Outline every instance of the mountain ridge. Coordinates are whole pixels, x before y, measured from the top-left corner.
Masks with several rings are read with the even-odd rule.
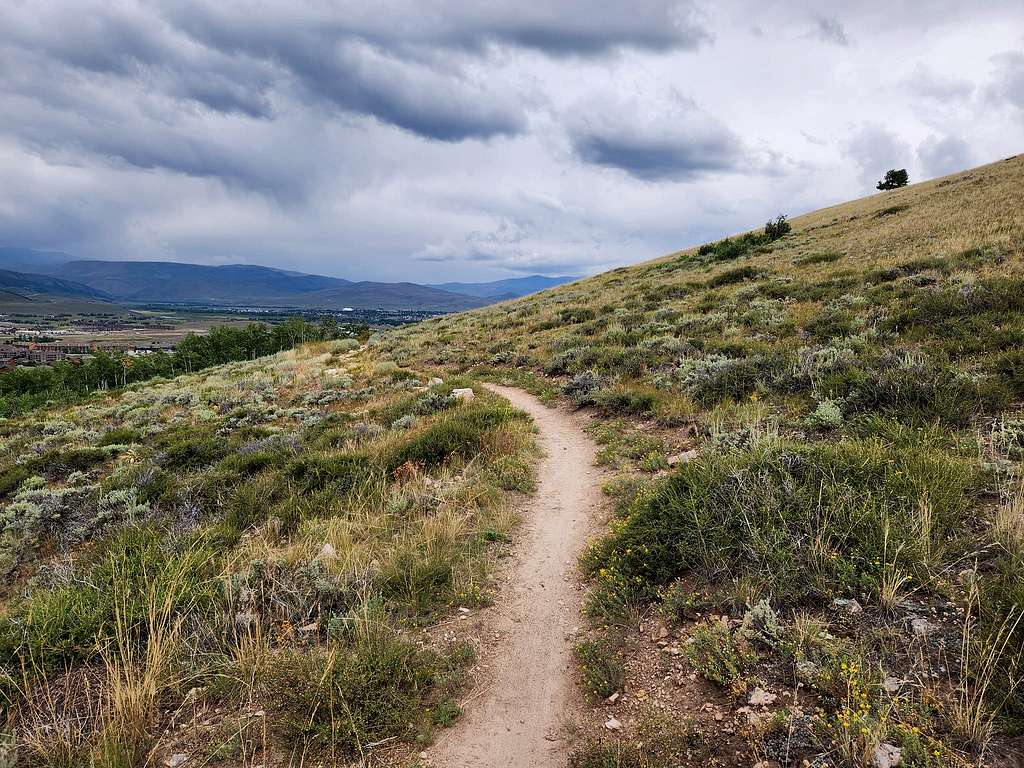
[[[16,264],[21,265],[38,253],[40,264],[33,265],[35,273],[80,286],[78,296],[82,288],[94,292],[93,297],[133,304],[161,303],[221,306],[265,306],[331,310],[358,309],[409,310],[448,312],[472,309],[560,284],[572,278],[533,276],[500,280],[489,283],[449,283],[447,287],[409,282],[357,281],[259,265],[235,264],[214,266],[172,261],[121,261],[97,259],[77,259],[63,253],[8,247],[0,249],[0,269]],[[466,292],[453,289],[464,285]]]

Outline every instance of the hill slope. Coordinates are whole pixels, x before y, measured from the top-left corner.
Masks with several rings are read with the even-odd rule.
[[[622,475],[608,487],[621,506],[619,515],[583,561],[591,583],[592,636],[581,648],[581,676],[600,699],[619,692],[617,705],[598,708],[586,732],[609,734],[603,723],[611,715],[618,735],[582,744],[574,765],[663,765],[683,750],[695,761],[874,764],[876,753],[901,750],[905,765],[958,765],[1022,751],[1013,734],[1024,732],[1024,500],[1020,460],[1024,450],[1024,156],[796,217],[790,234],[773,241],[758,231],[594,277],[515,301],[398,330],[376,339],[376,349],[405,364],[451,369],[509,382],[592,409],[601,458]]]
[[[556,277],[550,277],[539,275],[533,275],[520,278],[511,278],[488,282],[478,283],[452,282],[431,285],[430,287],[452,292],[485,298],[514,298],[524,296],[578,279],[570,276]]]
[[[0,246],[0,269],[4,269],[29,273],[45,273],[60,265],[75,260],[72,256],[63,252],[49,251],[44,251],[28,248],[5,246]]]
[[[0,289],[20,295],[24,298],[31,299],[34,294],[45,294],[50,296],[93,299],[102,300],[108,298],[104,293],[78,282],[56,278],[45,275],[25,273],[7,270],[0,270]]]

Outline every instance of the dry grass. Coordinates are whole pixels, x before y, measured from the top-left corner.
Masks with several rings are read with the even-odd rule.
[[[1024,555],[1024,486],[1012,491],[1007,499],[996,508],[992,524],[993,534],[996,540],[1010,553],[1020,556]]]
[[[1024,619],[1024,607],[1018,607],[1015,612],[1008,614],[994,632],[983,638],[978,636],[975,618],[981,598],[976,586],[971,587],[968,602],[968,609],[962,624],[959,677],[955,686],[955,696],[949,701],[948,715],[953,732],[961,742],[982,758],[995,732],[995,722],[1001,708],[1024,682],[1024,675],[1017,673],[1006,688],[1001,700],[993,702],[990,692],[1005,663],[1003,657],[1010,647],[1014,634]]]

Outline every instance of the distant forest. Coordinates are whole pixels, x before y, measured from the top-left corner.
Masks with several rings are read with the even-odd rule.
[[[48,366],[14,368],[0,375],[0,417],[17,416],[50,402],[67,402],[94,392],[116,388],[158,377],[171,377],[234,361],[250,359],[278,352],[308,342],[368,335],[368,326],[339,324],[334,318],[326,317],[317,323],[311,323],[298,316],[277,324],[251,323],[244,327],[224,325],[215,326],[206,334],[188,334],[171,353],[158,351],[142,356],[100,351],[84,361],[64,361]]]

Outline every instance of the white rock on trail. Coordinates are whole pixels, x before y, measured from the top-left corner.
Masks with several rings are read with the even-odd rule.
[[[475,394],[472,388],[457,388],[452,390],[452,394],[456,399],[468,402],[473,401]]]
[[[615,732],[619,731],[622,727],[620,722],[613,717],[607,720],[604,726],[607,730]]]

